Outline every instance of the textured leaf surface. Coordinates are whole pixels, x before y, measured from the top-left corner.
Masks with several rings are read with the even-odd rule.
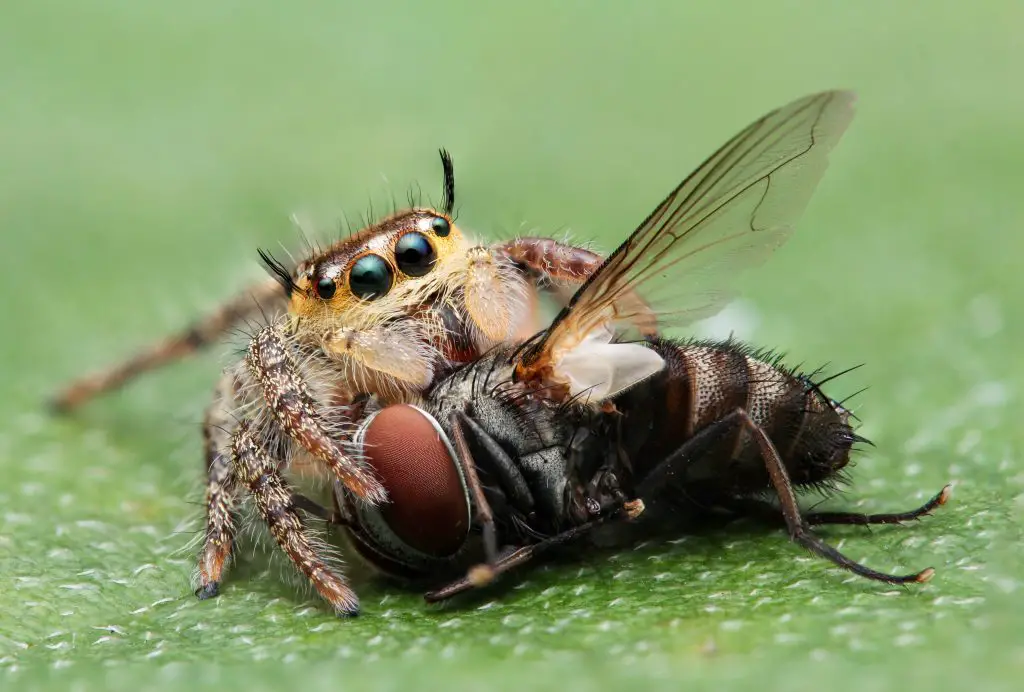
[[[0,666],[7,685],[67,690],[71,678],[104,689],[207,687],[417,689],[429,679],[451,688],[556,689],[697,684],[792,690],[1014,686],[1024,667],[1020,510],[1024,507],[1022,322],[1024,96],[1012,71],[1023,62],[1020,3],[930,3],[926,11],[882,2],[802,5],[654,3],[591,10],[574,4],[514,3],[498,8],[452,2],[346,11],[340,3],[232,3],[16,2],[0,21],[0,233],[6,325],[0,344]],[[361,579],[365,615],[354,621],[336,621],[256,555],[234,572],[220,599],[199,604],[189,592],[201,456],[197,422],[218,369],[238,344],[146,379],[67,420],[53,421],[39,404],[59,383],[183,325],[260,274],[256,246],[300,248],[287,214],[302,208],[359,214],[372,198],[379,213],[418,180],[425,191],[437,190],[436,147],[455,154],[462,223],[496,238],[534,229],[613,246],[674,184],[720,143],[761,113],[805,93],[831,86],[859,89],[859,112],[794,239],[763,269],[743,280],[745,299],[705,326],[786,350],[792,363],[868,364],[833,384],[837,396],[861,389],[857,410],[877,447],[859,456],[851,490],[828,504],[877,511],[913,506],[952,479],[954,500],[935,517],[906,528],[828,530],[849,554],[885,571],[936,567],[936,579],[922,588],[892,589],[858,581],[800,552],[782,533],[744,524],[544,568],[458,607],[430,608],[415,594]]]

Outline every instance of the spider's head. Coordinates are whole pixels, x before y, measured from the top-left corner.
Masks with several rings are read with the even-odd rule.
[[[397,212],[332,245],[325,250],[301,262],[292,272],[261,251],[261,257],[289,293],[289,312],[310,326],[330,328],[336,326],[357,327],[394,318],[415,311],[423,304],[451,291],[458,281],[455,275],[464,269],[464,260],[470,245],[453,220],[454,196],[454,175],[450,156],[442,150],[441,155],[444,171],[443,200],[440,208],[416,207]]]

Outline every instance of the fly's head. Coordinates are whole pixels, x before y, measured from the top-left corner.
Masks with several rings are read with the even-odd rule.
[[[564,510],[567,467],[566,438],[574,427],[573,422],[560,420],[557,409],[542,406],[507,387],[512,373],[508,349],[499,349],[442,377],[416,404],[372,405],[353,439],[355,451],[385,487],[390,501],[376,506],[360,503],[341,486],[336,490],[354,546],[374,565],[387,573],[407,577],[436,575],[448,571],[479,550],[478,534],[470,530],[478,510],[473,492],[473,478],[494,515],[500,531],[515,530],[513,515],[522,518],[534,516],[534,510],[547,517],[558,517]]]

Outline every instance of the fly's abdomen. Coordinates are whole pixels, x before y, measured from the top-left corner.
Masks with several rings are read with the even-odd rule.
[[[848,462],[850,449],[856,438],[846,421],[847,414],[838,409],[810,381],[780,364],[778,358],[736,342],[676,342],[661,339],[651,344],[666,360],[666,369],[658,376],[626,393],[616,404],[633,422],[623,427],[635,431],[623,446],[631,451],[635,477],[641,478],[660,462],[683,448],[688,455],[676,482],[716,485],[729,492],[747,492],[767,487],[769,480],[760,448],[737,412],[741,410],[758,426],[766,432],[783,459],[794,485],[825,482]]]

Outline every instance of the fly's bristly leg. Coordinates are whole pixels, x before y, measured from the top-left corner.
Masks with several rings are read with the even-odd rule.
[[[952,485],[945,485],[942,490],[919,507],[905,512],[869,514],[845,512],[814,512],[804,514],[804,522],[809,525],[893,525],[917,520],[932,513],[941,506],[947,503],[952,491]]]
[[[252,496],[257,510],[280,547],[313,585],[317,592],[330,604],[337,614],[345,616],[357,615],[360,609],[357,596],[341,577],[333,572],[315,550],[294,500],[294,495],[278,468],[278,464],[260,447],[247,422],[241,422],[232,437],[231,449],[234,471],[238,481],[246,487]]]
[[[121,363],[71,382],[50,400],[51,409],[59,413],[67,413],[100,395],[116,389],[142,374],[175,362],[195,353],[213,343],[241,321],[261,312],[275,312],[284,307],[285,293],[277,280],[271,279],[252,286],[181,332],[150,345]]]
[[[618,507],[606,514],[533,544],[509,550],[498,556],[494,563],[487,566],[491,573],[491,580],[524,564],[531,562],[549,550],[566,544],[578,539],[604,523],[614,520],[629,520],[623,507]],[[480,583],[475,579],[472,569],[469,574],[438,589],[427,592],[424,597],[427,602],[439,602],[484,585],[489,582]]]
[[[653,501],[672,481],[676,476],[685,477],[685,466],[692,461],[700,458],[728,435],[735,433],[738,422],[735,414],[729,414],[718,421],[705,427],[691,437],[674,452],[663,460],[644,477],[635,487],[634,494],[640,500]],[[776,508],[775,515],[779,514]]]
[[[442,587],[425,593],[423,598],[430,603],[435,603],[450,599],[458,595],[486,585],[489,581],[481,583],[476,577],[473,569],[468,574]],[[490,573],[491,581],[499,575],[532,560],[536,554],[536,546],[527,546],[507,551],[498,556],[494,563],[485,567]]]
[[[880,525],[898,525],[917,520],[929,515],[949,500],[952,486],[948,485],[919,507],[903,512],[870,514],[850,512],[817,511],[802,513],[803,522],[809,526],[832,525],[855,525],[859,526]],[[754,498],[732,498],[722,503],[723,508],[739,516],[754,516],[759,519],[778,522],[784,525],[785,521],[779,511],[779,507],[767,501]]]
[[[759,448],[772,484],[779,498],[782,513],[791,537],[797,543],[813,553],[830,561],[839,566],[865,578],[892,584],[920,583],[927,582],[934,574],[934,568],[928,568],[917,573],[906,575],[893,575],[880,572],[867,567],[847,557],[810,531],[808,524],[801,516],[794,490],[783,461],[768,435],[749,415],[745,409],[738,409],[727,417],[739,422],[751,433]]]
[[[311,516],[323,520],[328,526],[345,526],[347,524],[339,512],[327,508],[305,495],[297,493],[293,493],[292,498],[292,502],[295,508],[301,510]]]
[[[336,435],[332,435],[327,429],[289,351],[280,327],[271,325],[262,329],[251,341],[246,357],[246,362],[250,373],[259,384],[267,407],[284,433],[300,445],[314,457],[324,463],[343,484],[359,497],[370,502],[377,503],[386,501],[386,491],[379,481],[341,447]]]
[[[449,418],[452,430],[457,461],[461,468],[475,507],[475,518],[482,530],[485,563],[472,568],[466,578],[476,586],[481,586],[493,580],[497,574],[498,551],[497,546],[497,534],[492,510],[484,494],[482,485],[476,472],[476,466],[462,426],[467,418],[462,412],[453,412]]]
[[[745,409],[737,409],[699,432],[651,471],[637,489],[639,498],[652,499],[668,485],[675,475],[683,476],[685,464],[699,457],[704,450],[741,426],[749,430],[757,444],[772,485],[779,499],[780,506],[752,499],[734,499],[725,503],[724,507],[740,514],[755,513],[760,516],[781,517],[792,539],[813,553],[862,577],[891,584],[919,583],[928,581],[934,574],[932,567],[911,575],[891,575],[873,570],[847,557],[815,535],[810,529],[811,525],[844,523],[849,524],[891,524],[914,519],[929,513],[947,501],[949,494],[948,486],[923,506],[906,513],[870,515],[829,512],[802,514],[797,503],[796,495],[782,459],[768,435],[750,416]]]

